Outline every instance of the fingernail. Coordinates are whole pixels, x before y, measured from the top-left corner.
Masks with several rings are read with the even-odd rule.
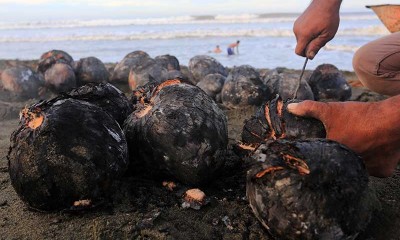
[[[315,56],[316,55],[314,51],[310,51],[312,52],[309,52],[308,57],[309,59],[313,59]]]
[[[294,111],[296,107],[297,109],[298,103],[291,103],[289,104],[288,104],[287,108],[290,113],[293,109]]]

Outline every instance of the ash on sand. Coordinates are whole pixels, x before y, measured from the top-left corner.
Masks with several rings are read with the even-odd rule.
[[[189,187],[183,186],[172,191],[162,186],[162,181],[172,179],[154,180],[148,180],[143,176],[132,177],[121,180],[109,204],[101,206],[93,211],[82,213],[61,212],[53,213],[41,213],[28,210],[12,188],[9,176],[6,157],[10,143],[9,138],[12,132],[17,126],[18,120],[0,120],[0,239],[160,239],[272,239],[254,216],[245,197],[245,171],[239,160],[232,155],[230,165],[226,165],[223,172],[218,180],[207,186],[199,188],[210,198],[210,202],[199,210],[181,208],[182,196]],[[381,211],[375,213],[365,232],[360,234],[357,239],[397,239],[400,234],[400,168],[393,177],[384,179],[370,178],[370,186],[375,189],[381,204]],[[227,110],[229,137],[232,142],[239,139],[244,120],[249,118],[257,108]],[[361,97],[366,98],[365,89],[358,88],[359,91],[353,91],[352,100]]]

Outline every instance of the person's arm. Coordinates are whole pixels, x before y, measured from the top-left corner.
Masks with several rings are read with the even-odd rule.
[[[383,101],[370,103],[354,102],[331,102],[327,103],[311,101],[307,100],[297,104],[289,104],[288,109],[292,113],[297,115],[316,118],[322,121],[327,132],[327,138],[333,140],[337,141],[347,146],[362,156],[370,175],[381,177],[387,177],[392,175],[400,159],[400,94]]]
[[[305,57],[306,56],[312,60],[321,48],[334,37],[338,29],[340,20],[339,13],[341,2],[341,0],[313,0],[309,6],[299,18],[295,21],[293,30],[297,40],[297,43],[295,51],[298,55]]]

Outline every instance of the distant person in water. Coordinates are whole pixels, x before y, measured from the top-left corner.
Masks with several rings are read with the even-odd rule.
[[[221,50],[219,45],[217,45],[215,49],[214,48],[213,52],[218,54],[222,52],[222,50]]]
[[[228,55],[234,55],[235,53],[235,47],[236,49],[236,54],[239,54],[239,47],[240,41],[238,40],[237,39],[236,43],[231,43],[233,44],[228,45],[227,51]]]

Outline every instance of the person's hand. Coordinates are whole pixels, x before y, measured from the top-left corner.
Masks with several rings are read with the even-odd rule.
[[[339,12],[341,0],[314,0],[299,18],[295,21],[293,29],[297,42],[295,53],[301,56],[313,59],[320,49],[335,36],[339,26],[340,19]]]
[[[326,103],[311,101],[307,100],[297,104],[289,104],[288,109],[290,112],[296,115],[315,118],[320,120],[324,125],[327,132],[327,138],[336,141],[345,145],[360,155],[363,159],[370,175],[380,177],[387,177],[392,175],[400,159],[400,95],[380,102],[371,103],[351,102],[334,102]]]

